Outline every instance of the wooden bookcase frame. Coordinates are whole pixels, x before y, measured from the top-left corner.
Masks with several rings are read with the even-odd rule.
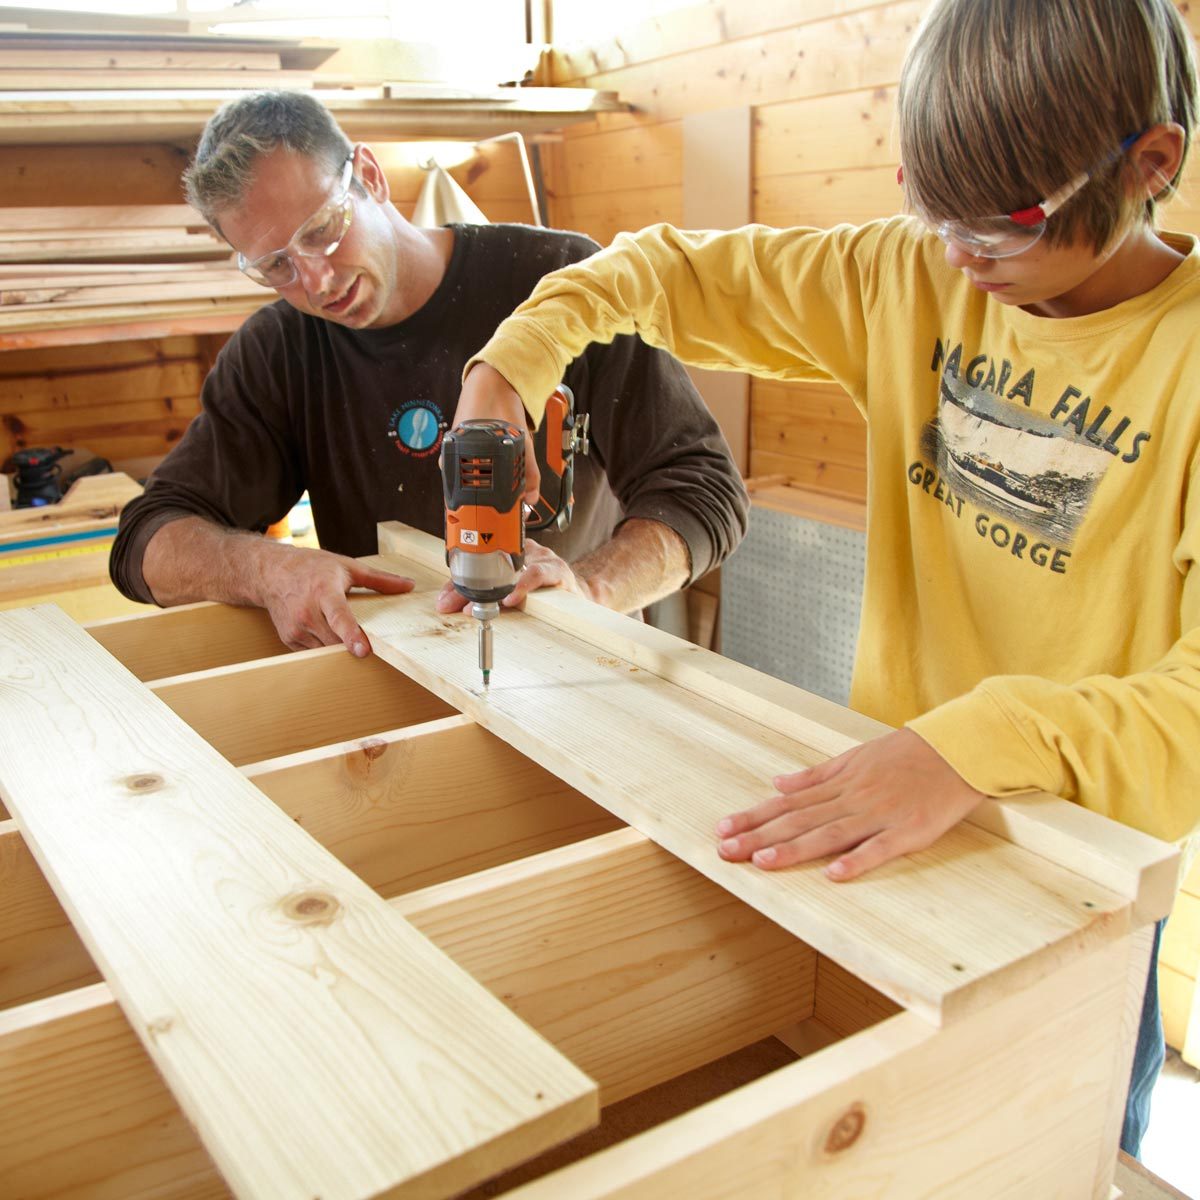
[[[569,1144],[469,1194],[521,1197],[1002,1196],[1110,1197],[1124,1098],[1149,949],[1150,923],[1169,911],[1177,857],[1172,849],[1049,796],[990,803],[939,845],[855,885],[829,885],[815,867],[771,876],[717,860],[700,799],[643,793],[620,782],[633,769],[637,780],[728,769],[715,729],[759,739],[763,761],[744,764],[749,780],[769,778],[780,754],[821,757],[878,731],[865,719],[691,645],[562,594],[542,594],[497,629],[495,688],[479,693],[469,618],[433,615],[430,595],[444,576],[439,543],[401,527],[381,526],[381,563],[418,580],[413,596],[355,600],[377,655],[357,662],[338,647],[284,654],[263,612],[203,604],[93,624],[89,635],[186,724],[355,876],[597,1084],[606,1118],[578,1144],[604,1147],[573,1162]],[[50,886],[57,860],[27,792],[0,828],[0,1191],[23,1197],[206,1197],[317,1194],[271,1175],[224,1179],[191,1122],[207,1130],[204,1101],[186,1117],[152,1057],[171,1022],[148,1031],[121,1010],[130,1003],[120,969],[105,979]],[[403,1174],[367,1187],[350,1170],[362,1148],[346,1144],[347,1175],[321,1196],[451,1196],[530,1155],[483,1149],[461,1173]],[[767,1043],[791,1061],[692,1108],[678,1096],[701,1073]],[[44,618],[31,609],[0,637],[0,725],[41,664],[19,647],[21,632]],[[695,729],[679,728],[679,758],[635,762],[658,735],[650,714],[674,706],[694,717]],[[65,733],[73,773],[102,751]],[[0,747],[0,791],[10,804],[16,792],[8,766],[12,742]],[[83,634],[62,649],[63,663],[94,653]],[[577,704],[596,715],[588,735],[573,723]],[[89,940],[89,917],[68,894],[65,902]],[[621,1130],[678,1115],[622,1139]],[[577,1119],[536,1148],[582,1127]],[[50,629],[76,628],[51,613]]]

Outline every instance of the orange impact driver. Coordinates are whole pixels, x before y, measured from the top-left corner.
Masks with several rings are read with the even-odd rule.
[[[587,453],[588,416],[574,417],[574,398],[567,385],[560,385],[548,401],[546,417],[533,438],[541,476],[540,494],[527,526],[521,509],[525,475],[525,431],[500,420],[469,420],[444,435],[441,462],[446,513],[445,532],[447,562],[454,587],[470,602],[470,613],[479,621],[478,652],[484,687],[488,686],[492,667],[492,621],[499,615],[499,604],[513,589],[524,562],[526,529],[567,528],[572,514],[575,452]]]

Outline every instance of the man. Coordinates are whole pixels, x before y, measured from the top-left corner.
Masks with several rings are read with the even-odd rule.
[[[393,593],[410,590],[412,581],[352,561],[376,551],[376,521],[396,519],[440,536],[444,527],[438,451],[458,396],[462,366],[544,273],[593,253],[595,245],[582,236],[513,225],[413,228],[390,203],[388,181],[369,147],[351,144],[316,98],[301,93],[256,93],[231,101],[210,120],[186,177],[189,199],[236,251],[243,272],[279,293],[280,301],[252,315],[223,349],[203,388],[203,411],[122,516],[110,566],[113,581],[129,597],[166,606],[204,599],[264,607],[291,649],[341,643],[359,657],[371,651],[345,597],[352,586]],[[576,458],[575,518],[569,531],[539,533],[510,605],[538,586],[564,586],[620,611],[633,611],[679,588],[723,561],[744,533],[749,501],[728,447],[677,363],[630,336],[585,352],[565,373],[579,412],[591,412],[590,456]],[[308,489],[321,551],[285,546],[257,536]],[[652,396],[641,422],[616,419],[623,402]],[[440,611],[456,611],[465,603],[447,586],[436,602]]]

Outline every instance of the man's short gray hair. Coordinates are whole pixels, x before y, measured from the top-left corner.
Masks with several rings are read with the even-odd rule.
[[[326,166],[331,174],[337,172],[354,148],[327,108],[309,93],[288,91],[265,91],[246,94],[224,104],[209,120],[203,132],[194,159],[184,174],[187,199],[216,229],[218,213],[239,204],[249,184],[258,158],[280,147],[311,157]]]

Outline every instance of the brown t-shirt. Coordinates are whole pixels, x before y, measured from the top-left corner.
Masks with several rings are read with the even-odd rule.
[[[399,325],[356,331],[301,313],[282,300],[253,314],[224,347],[203,387],[202,411],[149,479],[144,494],[125,507],[110,561],[112,581],[130,599],[154,602],[141,574],[145,547],[159,527],[183,516],[199,516],[226,527],[261,531],[284,516],[307,489],[320,545],[337,553],[358,557],[376,552],[376,522],[395,519],[441,537],[444,515],[438,456],[442,435],[456,408],[463,365],[547,272],[592,254],[597,246],[584,236],[518,225],[454,226],[454,248],[445,276],[426,304]],[[678,362],[626,335],[609,345],[594,345],[569,367],[565,379],[575,394],[577,412],[591,412],[589,456],[576,456],[575,515],[567,532],[544,530],[532,536],[572,562],[606,541],[623,518],[653,518],[678,531],[689,547],[693,579],[721,563],[745,533],[749,500],[727,445]]]

